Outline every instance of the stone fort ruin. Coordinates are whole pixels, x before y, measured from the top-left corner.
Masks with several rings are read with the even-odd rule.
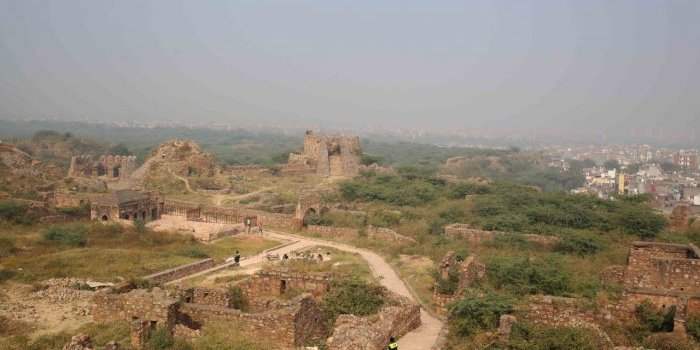
[[[136,168],[136,156],[103,155],[96,159],[90,155],[72,156],[68,176],[71,177],[102,177],[112,179],[124,179],[129,177]]]
[[[312,130],[306,131],[304,139],[304,149],[302,153],[290,153],[288,163],[284,170],[286,173],[314,173],[322,177],[337,176],[342,176],[351,177],[359,174],[361,151],[359,136],[326,135],[316,135]]]

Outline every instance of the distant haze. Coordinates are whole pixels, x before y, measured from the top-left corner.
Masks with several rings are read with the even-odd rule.
[[[0,0],[0,119],[54,118],[67,120],[259,123],[377,128],[409,128],[436,131],[479,130],[503,134],[584,136],[594,139],[675,139],[696,144],[700,133],[700,1],[579,0],[447,1],[121,1],[77,0],[62,1]]]

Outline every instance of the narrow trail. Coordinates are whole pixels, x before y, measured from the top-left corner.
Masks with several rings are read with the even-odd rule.
[[[315,246],[325,246],[348,252],[359,254],[368,264],[374,276],[378,278],[380,284],[393,292],[406,297],[411,300],[416,301],[407,286],[392,267],[379,255],[368,250],[341,243],[300,236],[279,231],[266,229],[264,236],[273,239],[290,242],[284,245],[247,258],[241,261],[240,267],[249,267],[266,261],[266,254],[270,253],[283,254],[308,247]],[[421,308],[421,326],[405,335],[398,342],[399,348],[403,350],[428,350],[434,345],[443,326],[443,322]],[[228,264],[190,276],[185,279],[203,275],[234,264]]]

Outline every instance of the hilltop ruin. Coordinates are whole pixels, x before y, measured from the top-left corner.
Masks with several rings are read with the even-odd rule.
[[[361,151],[359,136],[326,135],[318,135],[309,129],[304,136],[304,148],[302,153],[290,153],[288,163],[284,170],[286,173],[314,173],[322,177],[339,176],[350,177],[359,175]]]

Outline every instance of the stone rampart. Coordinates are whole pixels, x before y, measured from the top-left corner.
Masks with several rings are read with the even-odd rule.
[[[351,240],[356,239],[362,236],[360,230],[353,228],[317,225],[307,225],[305,231],[319,235],[324,238],[330,238],[344,240]],[[371,225],[366,228],[365,232],[367,238],[376,240],[389,241],[410,242],[415,243],[414,239],[397,233],[393,230],[386,228],[371,226]]]
[[[533,234],[526,234],[512,233],[500,231],[487,231],[473,228],[469,225],[456,223],[444,227],[444,231],[445,235],[451,238],[461,238],[466,240],[471,244],[481,244],[493,240],[498,236],[506,236],[510,235],[522,238],[526,241],[546,247],[552,247],[557,244],[560,240],[558,237]]]
[[[199,261],[169,269],[146,276],[142,277],[154,283],[165,283],[185,277],[214,267],[215,263],[212,258],[208,258]]]

